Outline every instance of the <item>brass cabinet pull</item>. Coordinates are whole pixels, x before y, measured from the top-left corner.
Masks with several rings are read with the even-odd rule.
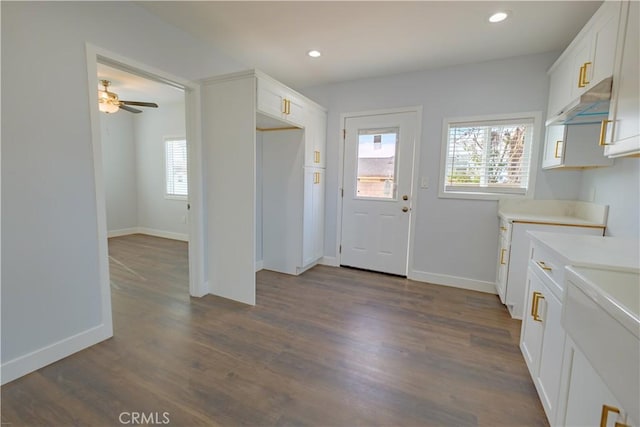
[[[500,230],[505,231],[507,231],[507,227],[505,227],[501,226],[500,229]]]
[[[284,98],[282,100],[282,114],[287,114],[287,100],[288,99]]]
[[[583,74],[583,80],[582,82],[584,86],[591,84],[589,83],[591,82],[587,80],[587,67],[590,65],[592,65],[592,62],[585,62],[583,65],[584,69]]]
[[[606,427],[607,425],[608,418],[609,412],[614,412],[612,413],[620,414],[620,410],[616,407],[604,404],[603,403],[602,407],[600,427]],[[616,427],[628,427],[628,425],[617,422],[616,421],[615,426]]]
[[[552,267],[547,266],[544,261],[538,261],[536,262],[539,267],[546,271],[552,271]]]
[[[539,308],[539,301],[540,299],[544,299],[544,297],[541,292],[534,291],[533,294],[532,299],[533,299],[532,303],[532,307],[531,314],[534,321],[542,322],[542,320],[539,316],[538,310]]]
[[[315,172],[314,175],[314,184],[319,184],[320,182],[320,174],[319,172]]]
[[[314,163],[320,163],[320,152],[318,151],[314,151]]]
[[[581,88],[586,86],[584,82],[586,68],[584,65],[580,67],[579,76],[578,87]]]
[[[500,263],[502,265],[506,264],[504,257],[506,250],[504,247],[502,250],[501,248]]]
[[[286,100],[286,109],[285,114],[289,115],[291,112],[290,105],[291,105],[290,103],[291,101],[287,99]]]
[[[562,156],[558,155],[558,151],[560,144],[562,144],[563,141],[561,140],[560,140],[556,141],[556,142],[554,154],[554,158],[562,158],[560,157]]]
[[[607,128],[607,124],[613,122],[610,120],[602,120],[601,125],[599,142],[599,146],[602,146],[611,145],[610,143],[606,143],[605,141]]]

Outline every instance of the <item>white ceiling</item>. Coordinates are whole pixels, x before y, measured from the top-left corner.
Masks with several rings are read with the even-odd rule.
[[[164,103],[164,105],[184,101],[184,91],[166,84],[160,83],[128,72],[103,64],[97,63],[98,77],[98,82],[100,85],[100,80],[105,79],[110,81],[109,91],[117,94],[120,100],[151,102],[156,102],[161,108]],[[140,107],[141,110],[146,110],[146,107]]]
[[[225,1],[172,2],[152,1],[137,3],[167,22],[201,39],[250,68],[257,68],[293,87],[301,87],[461,64],[465,64],[528,54],[563,50],[599,6],[601,1],[296,1],[273,2]],[[508,20],[498,24],[488,24],[487,17],[494,12],[507,9],[512,13]],[[316,60],[305,55],[309,49],[319,49],[323,55]]]

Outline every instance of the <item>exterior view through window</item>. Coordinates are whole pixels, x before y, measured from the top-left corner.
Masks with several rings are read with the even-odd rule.
[[[394,199],[396,187],[396,156],[399,137],[399,128],[388,128],[386,129],[360,129],[358,135],[357,193],[357,197],[362,198]]]
[[[166,167],[166,197],[186,198],[188,194],[187,159],[187,144],[185,138],[165,138]]]
[[[455,193],[526,194],[529,187],[529,179],[534,117],[514,119],[476,122],[449,122],[447,128],[444,187],[444,193]]]

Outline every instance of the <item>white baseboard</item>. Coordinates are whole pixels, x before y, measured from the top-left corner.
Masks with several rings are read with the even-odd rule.
[[[188,234],[183,233],[179,233],[154,229],[143,227],[133,227],[129,228],[109,231],[108,234],[108,238],[121,236],[133,234],[143,234],[158,237],[188,242],[189,238]]]
[[[71,355],[72,354],[105,340],[113,336],[112,327],[102,324],[27,354],[20,356],[1,365],[1,385],[5,384],[48,365]]]
[[[440,285],[453,287],[477,291],[494,294],[497,294],[496,288],[494,282],[490,282],[471,279],[455,276],[431,273],[421,271],[411,270],[408,275],[408,279]]]
[[[335,257],[323,256],[319,262],[319,264],[324,265],[338,267],[339,263],[337,257]]]
[[[107,236],[108,238],[117,237],[133,234],[135,234],[139,233],[139,228],[137,227],[132,227],[130,228],[120,229],[108,231]]]
[[[264,267],[264,261],[262,260],[258,261],[255,261],[255,271],[257,272],[263,269]]]

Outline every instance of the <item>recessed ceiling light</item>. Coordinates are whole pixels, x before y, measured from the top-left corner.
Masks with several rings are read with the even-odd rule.
[[[317,50],[311,50],[307,52],[307,55],[311,57],[316,58],[321,56],[321,52]]]
[[[508,12],[503,11],[492,14],[488,19],[490,23],[498,23],[503,21],[506,20],[509,15]]]

